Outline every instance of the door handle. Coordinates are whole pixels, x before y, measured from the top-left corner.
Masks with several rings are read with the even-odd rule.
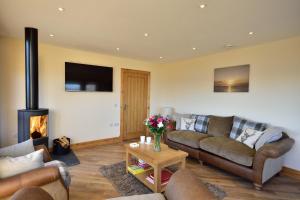
[[[124,112],[127,108],[127,104],[124,104],[123,108]]]

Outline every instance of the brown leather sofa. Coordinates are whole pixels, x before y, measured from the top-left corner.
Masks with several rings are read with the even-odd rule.
[[[54,200],[67,200],[69,196],[68,192],[68,188],[66,188],[64,184],[58,168],[56,167],[42,167],[44,168],[35,169],[28,172],[22,173],[8,178],[0,179],[0,200],[10,199],[15,192],[22,188],[27,187],[31,187],[33,186],[42,188],[50,194]],[[44,149],[44,162],[51,161],[51,157],[46,147],[42,145],[35,147],[35,151],[42,148]]]
[[[205,162],[225,170],[236,175],[240,176],[253,182],[256,189],[261,190],[264,183],[282,170],[284,156],[292,147],[294,143],[294,140],[284,133],[281,139],[272,143],[266,144],[256,151],[241,143],[229,138],[228,135],[217,134],[217,136],[211,136],[207,134],[192,132],[194,131],[184,131],[168,130],[168,132],[164,134],[164,141],[169,147],[182,150],[190,154],[189,156],[199,160],[200,163]]]

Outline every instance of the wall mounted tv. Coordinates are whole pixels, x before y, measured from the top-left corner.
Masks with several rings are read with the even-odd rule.
[[[112,67],[108,67],[91,65],[81,64],[77,63],[65,62],[65,90],[68,91],[97,91],[112,92],[113,90],[113,69]]]

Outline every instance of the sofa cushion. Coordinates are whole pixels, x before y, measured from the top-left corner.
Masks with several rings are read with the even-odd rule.
[[[195,128],[196,131],[202,133],[207,133],[208,126],[209,120],[209,116],[205,115],[191,115],[193,116],[191,117],[196,119]]]
[[[191,118],[191,114],[187,114],[175,113],[172,117],[176,122],[176,130],[180,130],[181,126],[181,118]]]
[[[225,117],[211,116],[208,125],[208,134],[214,136],[223,136],[228,137],[231,131],[233,123],[233,117]]]
[[[259,131],[264,131],[266,127],[266,124],[253,121],[245,119],[238,117],[235,116],[233,122],[232,130],[231,130],[230,134],[230,138],[235,139],[247,128],[253,129]]]
[[[168,133],[167,134],[167,138],[172,141],[182,144],[186,145],[193,148],[199,148],[199,141],[203,139],[208,137],[208,135],[206,134],[199,133],[192,131],[173,131]]]
[[[245,129],[241,135],[236,139],[236,141],[241,142],[246,145],[253,149],[255,147],[256,143],[263,133],[262,131],[257,131],[252,129],[246,128],[248,129]]]
[[[263,134],[258,140],[255,145],[255,149],[257,150],[259,149],[265,144],[277,141],[281,138],[282,138],[283,134],[283,129],[279,127],[268,127],[263,133]]]
[[[216,137],[212,137],[206,138],[202,140],[199,142],[200,146],[201,149],[211,153],[227,159],[238,164],[239,164],[250,167],[253,163],[253,159],[255,155],[255,150],[250,148],[246,145],[237,141],[231,139],[226,137],[220,136]]]
[[[194,131],[195,123],[196,119],[185,118],[181,118],[181,126],[180,130],[185,130]]]

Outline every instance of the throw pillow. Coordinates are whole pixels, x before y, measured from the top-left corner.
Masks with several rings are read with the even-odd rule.
[[[205,115],[194,115],[196,116],[192,117],[196,119],[195,126],[195,130],[198,132],[203,133],[207,133],[208,129],[208,125],[210,118],[209,120],[209,116]]]
[[[194,131],[195,123],[196,119],[182,118],[181,119],[181,128],[179,129],[183,130],[187,130]]]
[[[283,129],[278,127],[268,127],[263,133],[263,134],[258,140],[255,146],[256,151],[257,150],[259,149],[265,144],[277,141],[282,137]]]
[[[233,125],[232,129],[230,133],[230,138],[235,139],[240,136],[240,135],[244,130],[248,128],[259,131],[264,131],[266,126],[266,124],[253,121],[245,119],[238,117],[235,116],[233,121]]]
[[[44,166],[43,159],[43,154],[44,150],[42,149],[29,154],[26,154],[28,155],[12,158],[14,157],[6,157],[0,160],[0,179],[9,177],[25,172],[38,168],[39,168]]]
[[[242,134],[235,140],[241,142],[250,147],[250,148],[254,148],[254,147],[256,143],[259,138],[263,133],[262,131],[258,131],[251,129],[248,128],[246,129],[242,132]]]
[[[0,156],[4,156],[15,157],[26,155],[30,153],[34,152],[33,140],[32,139],[28,139],[30,140],[24,141],[24,142],[13,145],[6,147],[0,149]]]
[[[180,130],[181,128],[181,118],[191,118],[191,116],[192,115],[188,114],[175,113],[173,116],[173,118],[176,122],[176,130]]]
[[[231,131],[233,123],[233,117],[225,117],[211,116],[209,120],[208,127],[208,135],[215,136],[222,136],[229,137],[229,135]]]

